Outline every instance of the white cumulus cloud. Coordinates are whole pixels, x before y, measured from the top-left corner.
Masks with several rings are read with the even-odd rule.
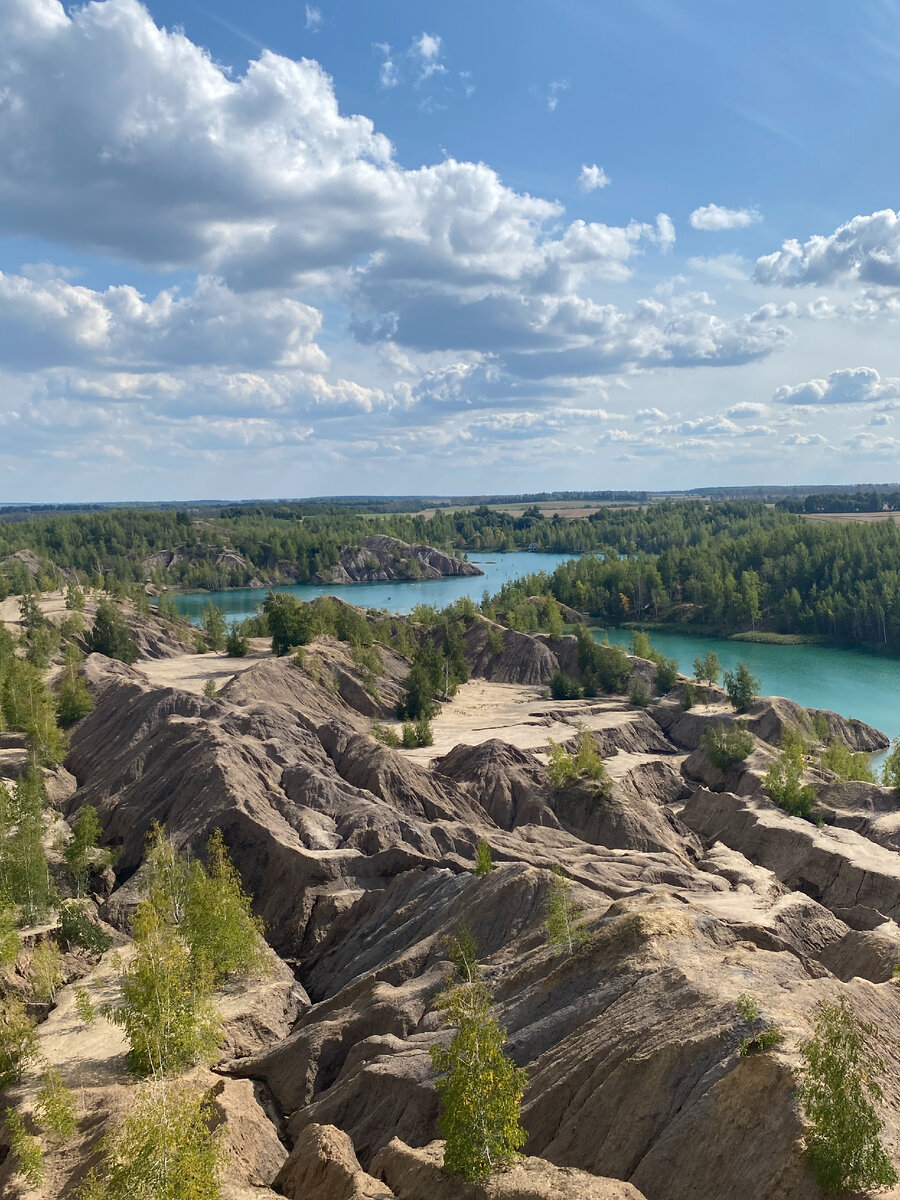
[[[797,385],[785,385],[777,388],[772,397],[775,403],[799,406],[827,406],[872,403],[893,399],[900,396],[900,378],[882,378],[874,368],[861,367],[850,369],[843,369],[832,372],[827,379],[816,378]]]
[[[611,181],[604,169],[596,164],[589,165],[583,164],[578,177],[578,185],[581,191],[586,193],[607,187]]]
[[[757,259],[755,278],[761,283],[787,286],[860,283],[884,287],[900,287],[900,213],[889,208],[867,215],[858,215],[828,235],[815,235],[803,243],[793,238],[784,242],[780,250]]]
[[[720,231],[745,228],[762,220],[760,212],[754,208],[732,209],[712,203],[696,208],[690,215],[690,223],[694,229],[705,231]]]

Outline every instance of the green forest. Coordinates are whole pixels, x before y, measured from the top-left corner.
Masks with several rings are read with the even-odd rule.
[[[536,504],[518,516],[484,506],[424,515],[373,513],[363,508],[299,504],[237,505],[200,517],[179,509],[115,509],[81,514],[41,516],[0,524],[0,597],[58,585],[65,577],[113,589],[151,583],[159,588],[210,589],[307,581],[336,562],[341,548],[378,533],[471,555],[528,549],[582,554],[581,558],[561,565],[552,576],[537,574],[510,582],[490,603],[491,610],[519,629],[539,628],[544,607],[530,598],[549,595],[609,626],[631,622],[685,623],[698,630],[721,634],[751,631],[874,645],[900,652],[900,529],[893,521],[812,523],[799,514],[755,501],[664,501],[633,508],[607,507],[577,520],[543,514]],[[38,569],[21,553],[29,552],[40,560]],[[865,492],[847,498],[866,503]]]

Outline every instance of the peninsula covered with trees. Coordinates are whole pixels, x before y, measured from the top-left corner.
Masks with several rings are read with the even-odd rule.
[[[115,589],[207,589],[355,578],[422,578],[422,558],[394,564],[394,573],[378,575],[378,558],[364,547],[396,539],[409,549],[435,547],[456,564],[464,557],[531,549],[578,555],[549,576],[538,574],[513,581],[491,602],[491,611],[523,631],[541,627],[543,616],[533,597],[551,597],[604,625],[670,622],[713,634],[767,633],[900,650],[900,527],[890,520],[867,522],[810,522],[804,515],[754,501],[680,499],[622,506],[602,505],[587,516],[565,517],[536,502],[513,512],[498,506],[383,514],[362,506],[307,504],[232,506],[195,514],[183,509],[119,509],[0,522],[0,595],[58,586],[67,581]],[[343,563],[357,564],[357,575],[348,575]]]

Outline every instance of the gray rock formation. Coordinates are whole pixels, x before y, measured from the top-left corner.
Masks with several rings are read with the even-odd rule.
[[[385,535],[372,535],[360,545],[341,548],[338,562],[333,566],[316,574],[314,582],[325,583],[381,582],[415,579],[438,579],[450,576],[477,576],[484,573],[476,566],[432,547],[419,544],[413,545]]]

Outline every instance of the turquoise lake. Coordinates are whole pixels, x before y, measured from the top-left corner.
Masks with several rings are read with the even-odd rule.
[[[860,651],[817,646],[777,646],[687,635],[672,631],[652,634],[652,643],[664,654],[678,659],[681,670],[690,675],[694,658],[714,649],[724,669],[732,670],[742,660],[760,680],[763,694],[785,696],[807,706],[831,709],[874,725],[892,738],[900,736],[900,661]],[[403,614],[422,602],[441,607],[465,595],[479,601],[484,590],[495,594],[503,584],[522,575],[542,571],[550,572],[570,555],[519,552],[471,561],[483,570],[485,575],[434,581],[344,585],[296,585],[277,588],[305,600],[331,593],[360,606],[388,609]],[[180,612],[195,622],[209,600],[222,609],[229,620],[253,615],[269,589],[238,589],[206,593],[178,595],[173,598]],[[610,629],[610,640],[625,645],[631,637],[627,631]]]
[[[892,738],[900,736],[900,660],[856,650],[807,645],[780,646],[685,635],[674,632],[651,633],[651,643],[668,657],[676,657],[683,673],[692,674],[694,658],[714,650],[724,670],[733,670],[738,662],[744,662],[760,680],[762,694],[785,696],[805,706],[830,709],[848,717],[859,719],[873,725]],[[630,640],[629,631],[610,629],[609,641],[626,646]]]
[[[479,602],[485,588],[493,595],[507,582],[520,576],[542,571],[551,573],[558,564],[576,556],[564,554],[516,552],[485,558],[471,557],[469,561],[484,572],[482,576],[456,577],[421,582],[365,583],[345,585],[315,585],[303,584],[275,587],[276,591],[289,593],[306,602],[322,595],[337,595],[351,603],[362,607],[383,608],[399,614],[409,613],[416,605],[426,603],[440,608],[466,595]],[[205,605],[211,601],[223,610],[228,620],[253,615],[270,589],[235,589],[173,596],[179,612],[196,623]]]

